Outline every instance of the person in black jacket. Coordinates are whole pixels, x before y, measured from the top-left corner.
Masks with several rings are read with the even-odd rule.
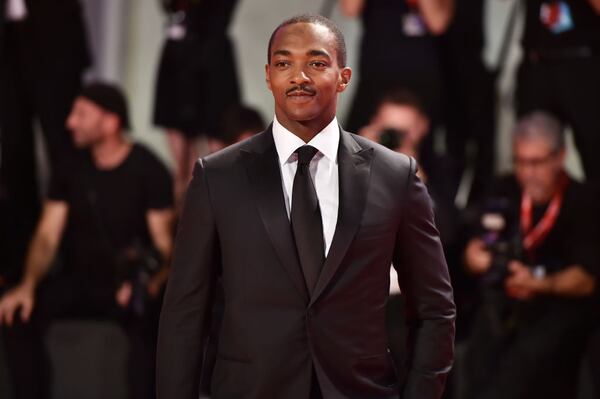
[[[91,61],[87,43],[85,27],[81,6],[79,0],[0,0],[0,52],[0,126],[1,142],[0,165],[0,204],[2,227],[0,247],[3,247],[0,274],[10,281],[16,281],[26,248],[37,220],[39,209],[39,197],[34,132],[34,127],[39,126],[44,136],[51,172],[57,171],[63,161],[68,161],[75,153],[65,122],[75,97],[80,90],[82,74]]]
[[[565,142],[563,127],[555,118],[540,111],[523,117],[515,128],[513,142],[515,174],[495,181],[483,204],[481,216],[465,251],[465,266],[481,283],[481,305],[473,325],[466,358],[466,367],[469,386],[468,398],[485,399],[575,398],[582,353],[593,324],[597,306],[596,290],[600,263],[597,194],[591,186],[573,180],[564,170]]]

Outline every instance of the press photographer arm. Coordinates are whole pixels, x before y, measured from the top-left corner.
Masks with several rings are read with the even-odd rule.
[[[361,14],[364,7],[365,0],[340,0],[340,9],[341,13],[347,17],[356,17]]]
[[[478,275],[485,273],[490,269],[492,262],[492,253],[488,250],[484,241],[478,238],[474,238],[468,242],[465,252],[464,261],[467,271],[473,274]]]
[[[21,319],[25,322],[29,321],[35,302],[35,290],[37,286],[47,273],[58,249],[67,220],[68,206],[65,201],[45,201],[41,217],[28,251],[25,264],[25,271],[20,284],[6,293],[0,300],[0,324],[13,325],[15,312],[20,308]]]
[[[152,298],[156,298],[160,293],[168,278],[169,268],[173,246],[172,231],[172,225],[174,217],[173,209],[167,208],[165,209],[153,209],[146,212],[146,221],[152,242],[154,246],[159,252],[163,262],[160,268],[152,276],[148,282],[146,288],[148,295]],[[133,286],[131,280],[126,280],[120,285],[115,294],[115,300],[123,308],[127,307],[130,303],[133,293]]]
[[[452,20],[454,12],[454,0],[417,0],[420,11],[430,32],[436,36],[441,35],[446,32]]]
[[[159,252],[163,261],[161,268],[157,272],[151,279],[148,284],[148,294],[152,297],[157,297],[168,278],[169,269],[173,248],[173,237],[172,228],[174,216],[173,210],[169,208],[168,209],[152,210],[148,211],[146,215],[147,222],[149,229],[151,238],[154,245]]]
[[[541,295],[557,296],[562,297],[582,297],[591,295],[594,291],[596,286],[595,278],[582,267],[578,265],[571,265],[560,271],[544,276],[538,277],[534,276],[531,268],[518,261],[513,261],[508,265],[510,275],[505,281],[505,288],[508,296],[516,299],[525,300]]]

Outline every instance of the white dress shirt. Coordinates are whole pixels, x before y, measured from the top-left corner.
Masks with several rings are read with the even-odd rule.
[[[6,19],[9,21],[19,21],[24,20],[27,16],[27,8],[24,0],[7,0],[5,9]]]
[[[336,117],[330,123],[309,142],[307,143],[281,125],[275,116],[272,131],[275,144],[278,155],[287,212],[289,219],[292,203],[292,195],[293,183],[297,167],[297,156],[294,152],[299,146],[308,145],[315,147],[318,151],[311,162],[309,168],[315,187],[321,212],[323,227],[323,234],[325,242],[325,257],[328,254],[336,227],[337,221],[339,201],[339,182],[337,153],[340,139],[340,131]]]

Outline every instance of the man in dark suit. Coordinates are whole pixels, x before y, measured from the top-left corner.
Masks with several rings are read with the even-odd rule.
[[[197,162],[181,218],[171,275],[162,312],[158,346],[158,397],[190,399],[198,397],[198,380],[202,365],[201,354],[206,334],[216,278],[220,275],[224,291],[224,311],[212,384],[212,398],[300,399],[313,398],[439,398],[452,363],[455,310],[448,273],[426,190],[416,175],[416,161],[340,129],[335,116],[338,95],[349,83],[352,71],[346,67],[344,38],[335,25],[324,17],[307,15],[286,20],[275,31],[270,39],[266,79],[275,101],[275,120],[267,131]],[[389,264],[394,263],[409,311],[410,353],[404,365],[394,365],[389,352],[384,312],[389,290]],[[399,383],[394,368],[402,366],[405,377]]]

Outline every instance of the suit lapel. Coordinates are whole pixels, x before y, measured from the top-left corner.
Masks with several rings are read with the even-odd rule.
[[[310,306],[315,302],[327,286],[337,271],[360,224],[363,213],[368,188],[373,150],[372,148],[362,148],[352,137],[349,133],[341,130],[340,143],[338,151],[339,175],[339,210],[336,228],[330,249],[311,299]]]
[[[251,146],[241,150],[241,154],[255,199],[258,210],[266,231],[282,265],[286,270],[303,299],[308,303],[309,297],[304,278],[298,258],[289,220],[287,214],[284,197],[280,169],[276,149],[272,136],[272,130],[269,128],[253,141]]]

